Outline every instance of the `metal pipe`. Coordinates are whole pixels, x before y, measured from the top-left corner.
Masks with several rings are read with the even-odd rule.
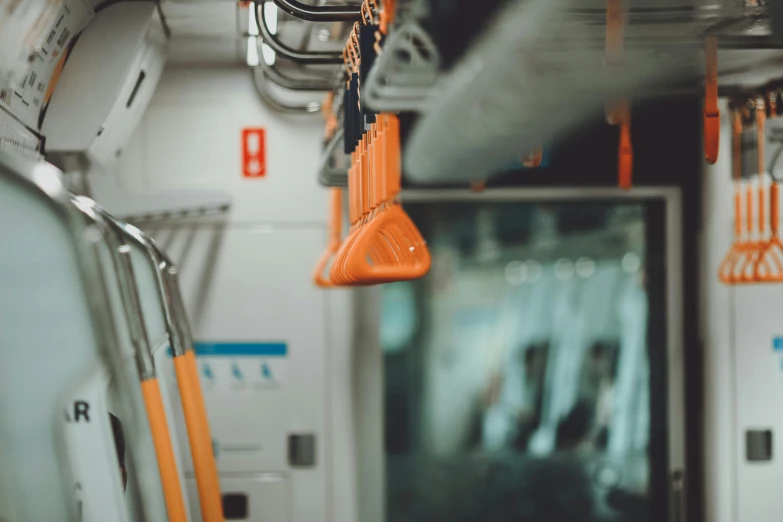
[[[76,196],[73,201],[76,206],[91,212],[97,224],[108,231],[107,239],[120,290],[120,296],[124,310],[139,372],[140,384],[158,465],[169,520],[173,522],[187,522],[187,517],[172,441],[159,384],[156,376],[152,351],[150,345],[139,294],[137,281],[131,258],[131,248],[125,239],[124,230],[89,198]]]
[[[304,4],[295,0],[272,0],[280,9],[293,16],[301,19],[315,22],[334,21],[359,21],[361,16],[361,5],[328,5],[324,6]]]
[[[262,74],[266,66],[263,61],[259,67],[251,69],[251,74],[252,80],[257,92],[264,103],[277,112],[283,114],[299,114],[310,115],[318,113],[321,108],[321,104],[315,100],[302,105],[293,105],[282,102],[275,98],[269,91],[264,81],[259,81],[259,70]]]
[[[289,77],[278,71],[275,65],[270,66],[265,64],[262,70],[264,77],[268,80],[285,89],[297,91],[330,91],[334,86],[335,82],[324,79],[317,79],[311,78],[297,79]]]
[[[190,329],[180,291],[177,266],[160,250],[152,239],[136,227],[115,219],[103,210],[99,209],[100,214],[117,232],[124,242],[130,241],[144,250],[155,274],[159,296],[171,347],[180,395],[196,477],[203,522],[223,522],[219,480],[211,444],[210,430],[200,385]]]
[[[277,39],[271,32],[268,27],[265,16],[265,9],[263,9],[263,3],[253,1],[250,7],[256,11],[256,21],[262,40],[279,55],[284,58],[302,64],[339,64],[343,63],[342,53],[333,51],[327,52],[306,52],[295,49],[284,44]],[[258,9],[260,4],[262,8]]]
[[[344,131],[342,128],[338,128],[326,146],[321,156],[319,163],[319,183],[324,186],[333,187],[346,188],[348,175],[347,169],[338,169],[331,166],[330,161],[331,157],[338,145],[342,142]]]
[[[139,375],[141,381],[155,378],[156,374],[152,352],[145,323],[136,281],[136,275],[130,257],[130,247],[124,240],[121,233],[113,222],[107,219],[104,213],[100,211],[93,201],[88,198],[80,196],[74,196],[73,203],[84,211],[88,211],[90,216],[98,226],[106,230],[106,236],[120,292],[120,297],[130,336]]]

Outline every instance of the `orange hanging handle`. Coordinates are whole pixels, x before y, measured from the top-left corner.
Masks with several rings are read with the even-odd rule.
[[[522,159],[523,166],[527,168],[539,168],[543,160],[543,146],[538,145],[532,149],[529,153],[525,154]]]
[[[160,390],[157,378],[152,377],[141,382],[141,389],[149,422],[166,504],[169,522],[187,522],[186,512],[175,457]]]
[[[622,0],[607,0],[606,7],[606,24],[605,47],[605,54],[604,58],[606,66],[612,67],[621,65],[624,60],[624,21]],[[621,123],[622,113],[622,102],[607,104],[606,111],[605,109],[607,122],[612,125],[617,125]]]
[[[183,355],[175,356],[173,360],[184,414],[199,497],[202,518],[203,522],[223,522],[222,501],[218,473],[213,450],[209,425],[198,373],[195,355],[192,350],[187,350]]]
[[[758,171],[758,176],[759,190],[758,195],[759,207],[758,212],[760,241],[763,237],[767,224],[767,219],[765,211],[766,200],[765,187],[764,141],[765,139],[765,127],[766,117],[764,103],[757,103],[756,110],[757,133]]]
[[[707,35],[705,42],[706,67],[705,88],[704,127],[704,144],[706,161],[710,164],[715,164],[718,158],[720,137],[720,112],[718,106],[718,39],[716,35]]]
[[[770,227],[772,236],[778,236],[779,218],[779,186],[777,182],[773,180],[770,189]]]
[[[749,242],[753,235],[754,230],[753,209],[753,200],[754,194],[753,190],[752,185],[748,184],[746,187],[746,231]]]
[[[620,126],[620,134],[618,166],[618,184],[621,189],[628,190],[632,188],[633,180],[633,151],[631,137],[631,113],[630,104],[626,103],[623,107]]]
[[[389,26],[394,23],[395,16],[396,10],[396,0],[383,0],[383,6],[380,12],[380,30],[383,35],[388,34]]]
[[[722,262],[719,269],[719,280],[727,285],[737,283],[736,268],[746,249],[746,243],[743,239],[742,192],[741,180],[742,168],[741,143],[743,128],[742,117],[739,110],[734,110],[732,120],[732,172],[734,184],[734,243]]]
[[[324,271],[329,261],[339,249],[341,244],[342,226],[342,191],[338,188],[331,188],[331,212],[329,225],[328,242],[327,247],[317,262],[313,275],[313,280],[316,285],[322,288],[326,288],[334,286],[330,280],[324,277]]]

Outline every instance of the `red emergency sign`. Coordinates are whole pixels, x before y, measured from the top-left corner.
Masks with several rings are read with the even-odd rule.
[[[244,128],[242,132],[243,177],[248,178],[260,178],[265,176],[267,172],[266,163],[265,138],[265,129],[261,128]]]

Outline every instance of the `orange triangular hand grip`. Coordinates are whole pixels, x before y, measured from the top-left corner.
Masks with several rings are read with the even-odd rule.
[[[630,121],[630,106],[627,102],[622,112],[622,120],[620,126],[620,136],[618,158],[618,183],[619,187],[625,190],[632,188],[633,178],[633,151],[631,138]]]
[[[331,191],[331,213],[329,227],[329,243],[326,249],[320,257],[313,272],[313,281],[318,287],[327,288],[335,285],[323,276],[324,271],[329,261],[335,253],[339,250],[341,242],[342,214],[342,190],[334,187]]]

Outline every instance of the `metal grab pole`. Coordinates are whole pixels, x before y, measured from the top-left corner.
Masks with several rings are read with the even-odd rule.
[[[203,521],[208,522],[223,522],[222,502],[217,468],[214,456],[210,429],[201,387],[192,339],[179,287],[177,267],[160,253],[163,261],[161,265],[163,277],[170,300],[172,314],[177,335],[177,342],[172,341],[172,348],[174,352],[174,362],[183,410],[185,417],[201,506]],[[178,345],[175,351],[173,345]]]
[[[74,201],[78,205],[89,206],[109,231],[108,240],[112,259],[119,282],[120,293],[134,350],[145,408],[149,423],[160,475],[168,516],[170,522],[187,522],[187,516],[172,442],[150,346],[137,286],[135,274],[130,256],[130,246],[125,242],[122,228],[102,211],[90,199],[79,197]]]
[[[107,215],[129,240],[141,247],[146,253],[155,274],[160,300],[173,355],[174,366],[182,405],[196,480],[203,522],[223,522],[222,501],[218,472],[212,447],[212,439],[200,384],[191,335],[180,291],[178,277],[178,269],[146,234],[132,225],[116,221]]]
[[[262,40],[271,48],[282,57],[301,64],[339,64],[343,63],[342,53],[339,51],[316,52],[312,51],[301,51],[286,45],[279,41],[275,35],[273,35],[267,24],[263,2],[252,2],[250,8],[256,10],[256,21]]]
[[[361,4],[351,5],[330,5],[324,6],[303,4],[295,0],[273,0],[278,7],[287,13],[293,16],[301,19],[315,22],[334,21],[359,21],[361,16]]]

